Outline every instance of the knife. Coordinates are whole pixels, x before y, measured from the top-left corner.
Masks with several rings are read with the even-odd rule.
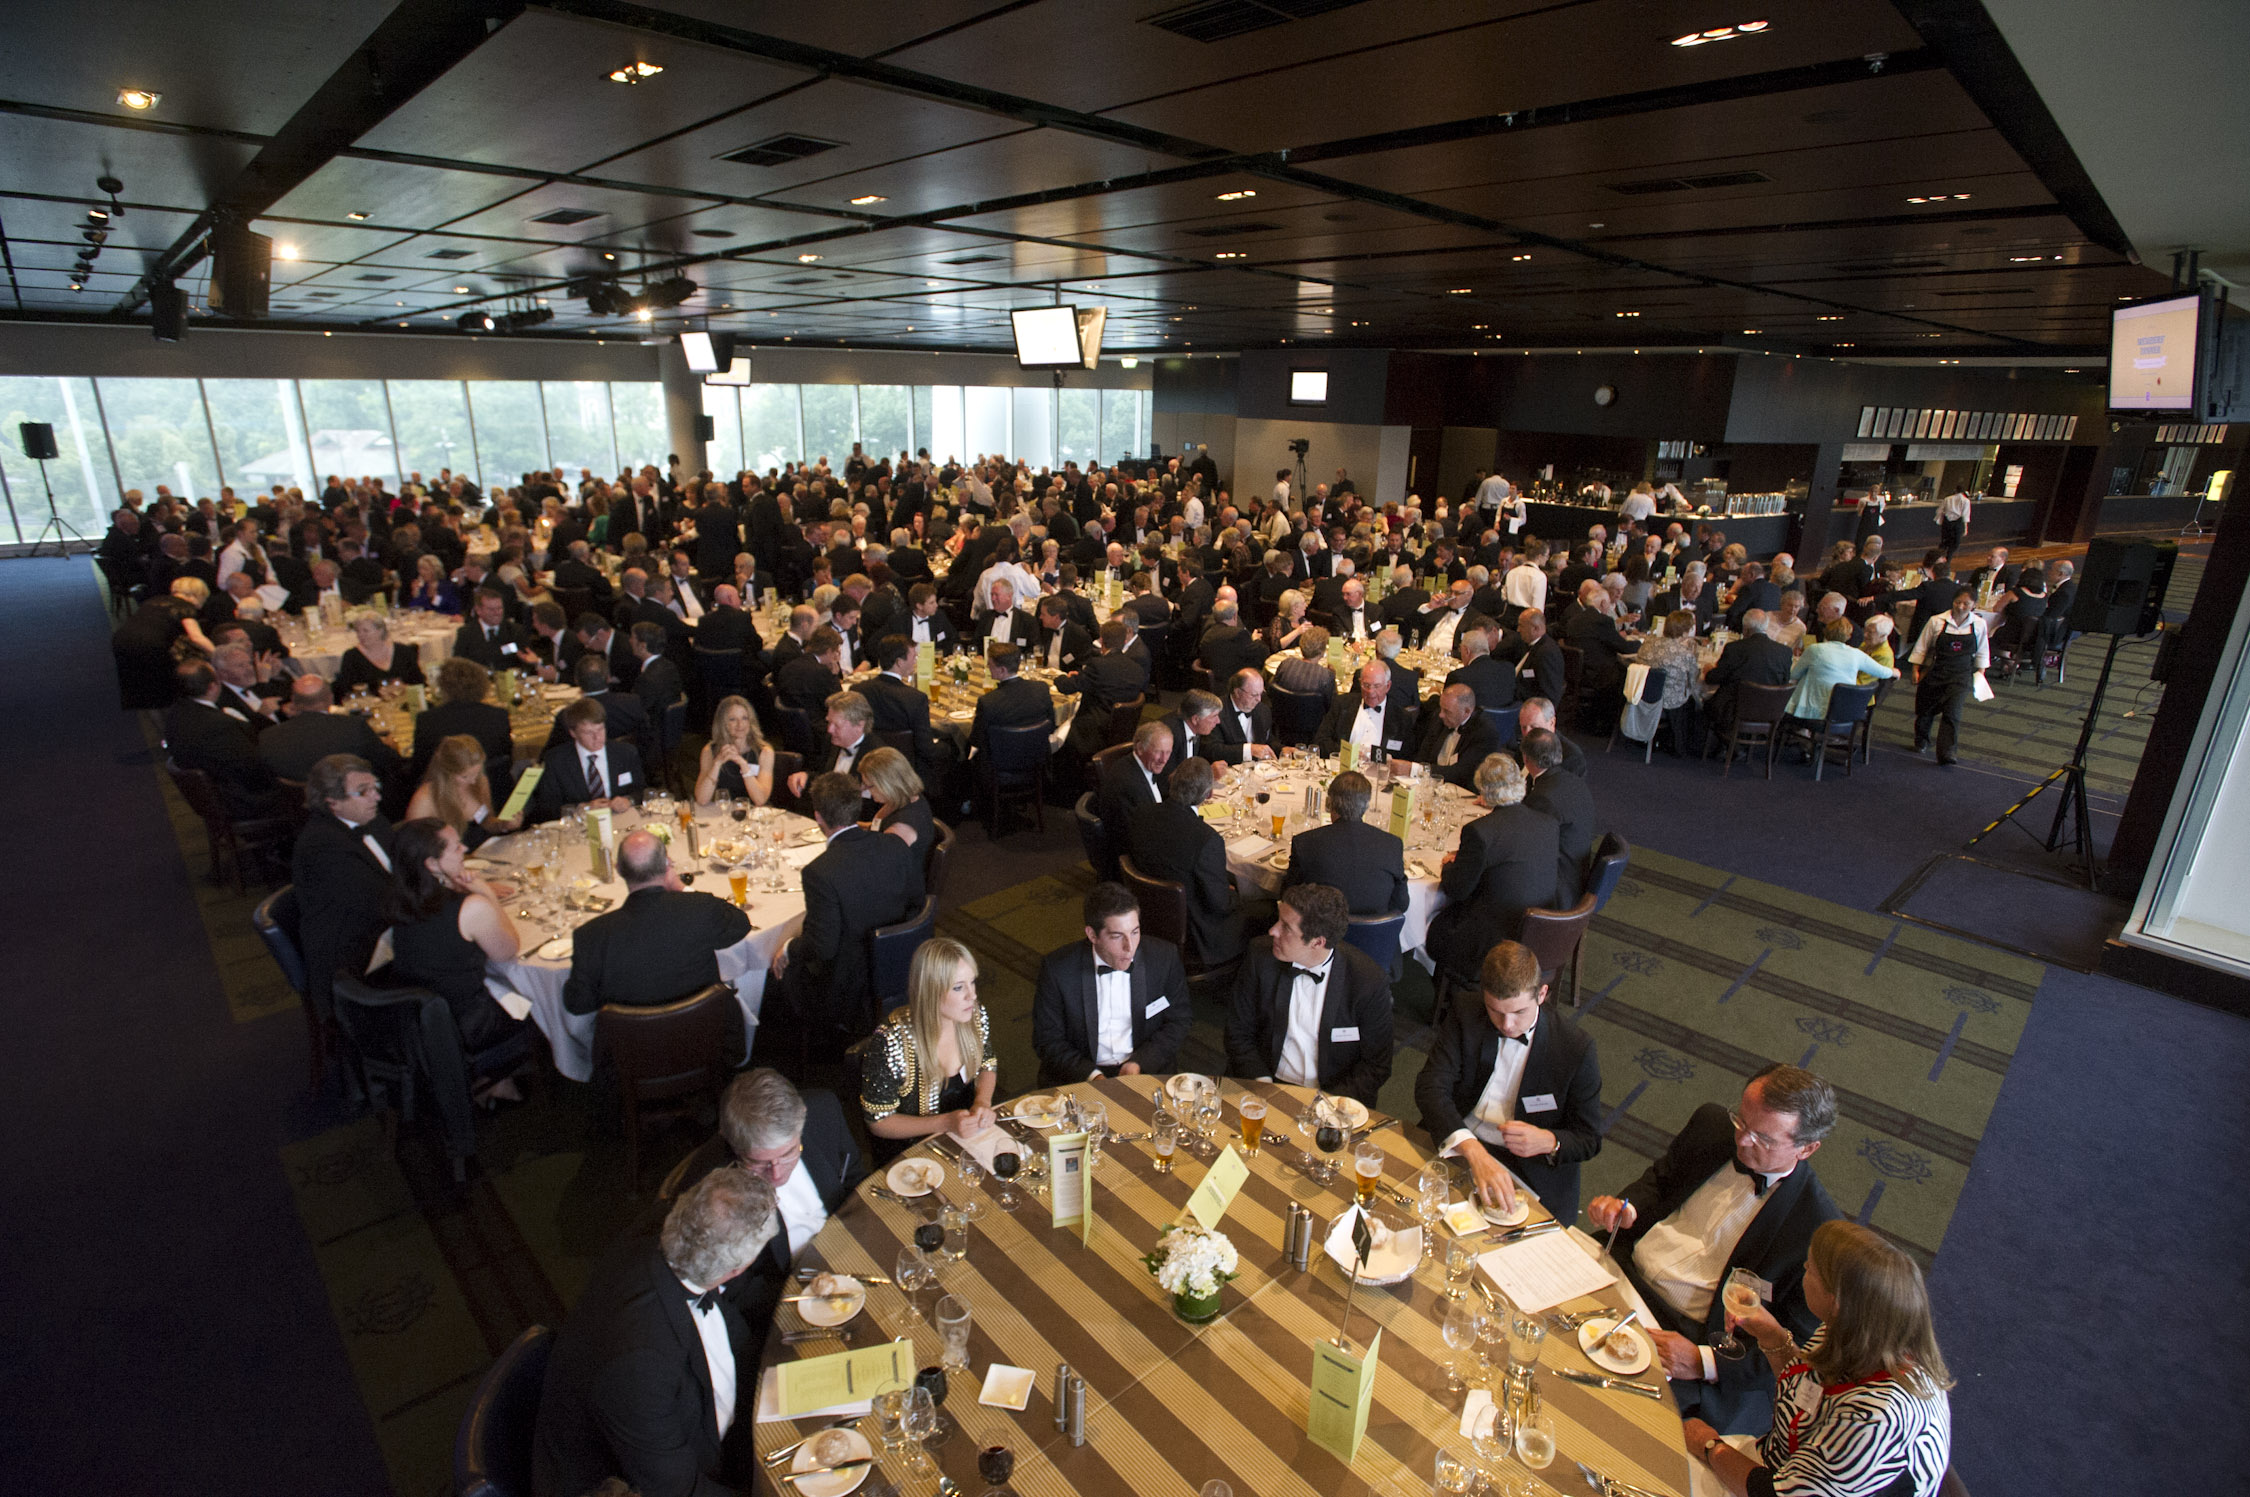
[[[873,1463],[873,1457],[859,1457],[826,1467],[811,1468],[801,1472],[779,1472],[783,1479],[792,1483],[800,1483],[806,1479],[823,1475],[856,1471]]]
[[[1666,1397],[1664,1390],[1652,1385],[1564,1368],[1557,1371],[1561,1377],[1584,1385],[1634,1393],[1661,1401]]]

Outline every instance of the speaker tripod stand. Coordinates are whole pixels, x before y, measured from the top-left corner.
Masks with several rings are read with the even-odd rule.
[[[58,555],[66,557],[71,553],[65,535],[82,546],[90,546],[86,537],[60,517],[48,475],[46,458],[38,459],[50,515],[48,522],[43,526],[28,555],[36,557],[52,531],[54,542],[58,548]]]
[[[2052,824],[2041,843],[2050,854],[2070,850],[2083,858],[2086,888],[2097,893],[2100,865],[2096,855],[2085,778],[2085,762],[2117,654],[2126,636],[2112,633],[2102,668],[2070,762],[2056,769],[1963,845],[1965,853],[2002,825],[2012,822],[2035,839],[2040,835],[2018,818],[2041,794],[2060,784],[2061,795]]]

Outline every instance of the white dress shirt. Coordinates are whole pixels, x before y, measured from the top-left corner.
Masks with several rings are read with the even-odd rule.
[[[1525,563],[1510,570],[1503,580],[1503,596],[1508,603],[1518,607],[1544,611],[1547,582],[1545,574],[1541,568]]]
[[[1164,799],[1163,784],[1135,755],[1134,762],[1136,767],[1142,774],[1155,800],[1161,803]]]
[[[1013,638],[1013,631],[1017,612],[1012,609],[1006,613],[993,615],[992,624],[988,638],[992,643],[1021,643]]]
[[[788,1239],[788,1251],[793,1260],[827,1221],[828,1213],[820,1198],[818,1189],[801,1159],[786,1180],[776,1190],[776,1201]]]
[[[363,843],[387,873],[393,871],[393,866],[387,853],[372,833],[361,832],[360,836]],[[359,831],[366,823],[355,824],[346,822],[345,826],[354,831]]]
[[[1237,717],[1243,739],[1240,749],[1240,762],[1249,763],[1254,759],[1253,747],[1254,731],[1252,713],[1235,707],[1230,701],[1228,709]]]
[[[1476,499],[1477,504],[1481,509],[1494,510],[1513,495],[1512,487],[1505,478],[1496,473],[1489,476],[1480,484]]]
[[[1384,707],[1367,705],[1363,701],[1348,736],[1350,741],[1365,749],[1382,746],[1385,714]]]
[[[674,611],[690,623],[699,621],[705,610],[703,605],[696,596],[690,581],[685,578],[674,578],[675,600]]]
[[[866,740],[864,734],[861,739],[849,746],[839,748],[833,772],[847,774],[852,773],[852,764],[865,748]]]
[[[1766,1197],[1755,1192],[1750,1177],[1724,1163],[1673,1214],[1650,1227],[1633,1251],[1634,1262],[1646,1282],[1677,1310],[1695,1323],[1705,1320],[1727,1261]],[[1766,1176],[1768,1190],[1788,1173]]]
[[[1442,619],[1431,628],[1425,637],[1423,648],[1434,655],[1450,655],[1461,616],[1461,610],[1448,610]]]
[[[1318,1087],[1319,1083],[1318,1062],[1319,1029],[1325,1009],[1325,988],[1333,969],[1334,959],[1332,954],[1318,969],[1302,971],[1293,979],[1287,1028],[1275,1079],[1287,1084]]]
[[[1358,608],[1345,608],[1343,617],[1345,636],[1353,640],[1364,640],[1370,636],[1366,620],[1367,609],[1364,604]]]
[[[721,1312],[715,1304],[706,1310],[693,1302],[706,1291],[680,1281],[690,1299],[689,1310],[703,1345],[712,1387],[718,1436],[723,1440],[734,1419],[737,1390],[737,1373],[734,1355]]]
[[[1130,1059],[1133,1048],[1130,972],[1104,968],[1097,958],[1096,988],[1098,1019],[1094,1056],[1097,1068],[1113,1068]]]
[[[1506,1124],[1513,1120],[1534,1030],[1517,1040],[1501,1035],[1491,1077],[1463,1124],[1443,1141],[1440,1155],[1452,1155],[1472,1136],[1489,1145],[1500,1146]]]
[[[934,615],[930,618],[915,616],[911,617],[911,641],[917,644],[934,642],[933,626]]]
[[[1058,626],[1053,632],[1049,639],[1046,652],[1046,663],[1050,668],[1059,670],[1063,667],[1062,654],[1066,628]]]

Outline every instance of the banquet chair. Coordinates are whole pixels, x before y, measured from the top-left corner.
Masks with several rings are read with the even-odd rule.
[[[562,587],[558,586],[551,589],[558,604],[564,611],[570,627],[574,627],[578,619],[584,614],[595,611],[593,594],[590,589]]]
[[[703,1098],[715,1096],[731,1074],[729,1025],[736,1003],[735,991],[725,982],[716,982],[672,1003],[647,1007],[604,1004],[596,1014],[595,1050],[611,1062],[617,1075],[626,1132],[629,1194],[638,1194],[642,1122],[695,1115]]]
[[[991,729],[983,751],[974,762],[987,804],[987,834],[992,841],[1000,840],[1008,806],[1017,802],[1029,803],[1038,830],[1043,834],[1047,770],[1051,755],[1048,728],[1037,724]]]
[[[1868,733],[1875,688],[1873,684],[1832,687],[1823,721],[1788,717],[1783,726],[1785,742],[1803,738],[1812,757],[1815,781],[1820,780],[1830,752],[1841,746],[1845,773],[1848,778],[1861,735]]]
[[[925,853],[924,883],[926,893],[934,899],[941,895],[956,841],[954,827],[942,821],[934,821],[937,837]]]
[[[1110,709],[1110,715],[1104,731],[1103,747],[1113,747],[1129,744],[1140,723],[1143,710],[1148,702],[1145,693],[1127,701],[1118,703]]]
[[[1564,661],[1564,676],[1563,699],[1555,704],[1558,726],[1578,727],[1583,669],[1583,651],[1581,647],[1562,643],[1559,647]]]
[[[779,746],[810,760],[819,756],[824,738],[815,729],[810,715],[804,709],[777,705],[776,716],[779,728]]]
[[[1630,844],[1622,835],[1612,831],[1604,833],[1595,846],[1589,860],[1585,891],[1595,896],[1597,914],[1615,893],[1628,868],[1631,851]]]
[[[1599,904],[1594,894],[1588,892],[1569,911],[1541,908],[1525,909],[1519,941],[1538,958],[1542,971],[1559,978],[1566,963],[1570,973],[1570,1005],[1576,1009],[1580,996],[1583,939]]]
[[[1277,748],[1301,746],[1316,741],[1328,704],[1327,700],[1316,693],[1293,691],[1272,683],[1266,694],[1272,706],[1274,744]]]
[[[1722,778],[1729,776],[1736,749],[1743,747],[1764,747],[1766,778],[1771,779],[1775,754],[1788,701],[1793,689],[1790,684],[1768,685],[1745,683],[1739,686],[1733,719],[1722,742],[1717,734],[1711,735],[1723,754]]]
[[[1520,717],[1517,709],[1513,706],[1505,708],[1485,708],[1481,710],[1485,718],[1492,724],[1499,736],[1499,743],[1504,748],[1513,747],[1518,742],[1520,735]]]
[[[254,907],[251,923],[301,1004],[308,1030],[311,1088],[318,1090],[331,1049],[339,1038],[333,1017],[323,1018],[313,1005],[300,940],[299,909],[292,885],[285,885]]]
[[[670,703],[653,726],[656,736],[657,757],[654,770],[660,782],[666,789],[681,793],[692,792],[692,780],[684,787],[680,785],[679,752],[685,737],[688,705],[684,699]]]
[[[719,702],[729,695],[740,694],[742,690],[743,656],[738,650],[714,650],[697,647],[694,651],[695,679],[701,685],[701,717],[707,721]]]
[[[1180,951],[1190,984],[1225,977],[1237,968],[1239,961],[1209,962],[1197,948],[1188,916],[1188,897],[1185,885],[1177,881],[1153,878],[1141,873],[1129,856],[1119,856],[1118,865],[1122,881],[1139,902],[1144,932],[1171,943]]]
[[[275,865],[285,866],[290,827],[279,810],[271,817],[236,818],[204,770],[183,769],[167,757],[166,767],[176,789],[205,826],[210,867],[209,881],[218,885],[230,880],[237,891],[247,893],[247,861],[255,855],[260,866],[260,882],[270,882],[269,873]]]
[[[1093,810],[1094,792],[1088,791],[1080,796],[1073,809],[1082,847],[1097,880],[1114,881],[1118,878],[1117,857],[1109,847],[1105,827]]]
[[[554,1333],[543,1325],[526,1328],[499,1356],[481,1380],[458,1426],[453,1459],[453,1497],[531,1497],[534,1430]]]
[[[1643,704],[1653,700],[1660,703],[1668,681],[1668,673],[1663,667],[1649,669],[1644,677],[1638,701]],[[1652,762],[1653,750],[1659,735],[1665,728],[1671,717],[1660,708],[1659,715],[1644,744],[1644,764]],[[1625,714],[1622,710],[1605,744],[1605,754],[1612,751],[1623,729]],[[1675,730],[1675,749],[1680,748],[1679,735]]]
[[[872,930],[868,935],[870,981],[874,999],[873,1009],[878,1015],[907,1000],[911,965],[915,953],[935,932],[937,897],[927,893],[919,909],[908,919]]]
[[[804,758],[797,753],[777,748],[775,756],[774,785],[769,806],[799,814],[809,814],[804,808],[802,797],[790,792],[787,783],[790,777],[804,769]]]
[[[1406,914],[1401,913],[1373,918],[1351,917],[1347,928],[1346,942],[1370,958],[1386,975],[1395,976],[1399,965],[1402,935]]]
[[[479,1077],[509,1075],[529,1058],[528,1023],[514,1026],[508,1034],[480,1052],[467,1051],[449,1005],[440,995],[420,986],[387,986],[339,969],[332,980],[337,1022],[365,1093],[373,1104],[388,1100],[402,1124],[413,1122],[417,1098],[424,1090],[437,1117],[456,1181],[466,1179],[466,1162],[476,1151],[471,1085]]]

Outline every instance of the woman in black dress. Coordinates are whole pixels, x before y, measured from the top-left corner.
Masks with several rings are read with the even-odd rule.
[[[859,772],[865,792],[877,801],[878,809],[872,823],[873,829],[898,837],[926,861],[937,840],[935,820],[922,781],[905,756],[895,749],[886,747],[873,750],[859,761]]]
[[[740,800],[763,806],[769,802],[774,788],[775,750],[761,738],[755,714],[746,698],[732,694],[721,700],[715,711],[710,738],[702,750],[694,796],[698,805],[710,805],[721,790]]]
[[[941,936],[926,941],[914,954],[909,979],[910,1003],[880,1027],[867,1046],[863,1063],[862,1100],[878,1164],[902,1151],[910,1142],[945,1131],[971,1136],[994,1124],[993,1098],[997,1083],[997,1060],[990,1048],[989,1017],[977,994],[978,970],[974,956],[960,942]]]
[[[397,829],[392,850],[393,878],[386,913],[392,922],[392,976],[439,994],[451,1008],[467,1052],[480,1052],[504,1038],[516,1024],[487,991],[484,981],[488,963],[512,960],[520,952],[520,939],[499,895],[482,877],[466,869],[463,841],[450,825],[434,817],[408,821]],[[510,1082],[502,1078],[483,1095],[506,1100],[520,1099]]]
[[[344,651],[332,688],[339,702],[361,687],[377,693],[385,683],[395,682],[404,685],[422,685],[426,681],[418,661],[418,648],[412,644],[391,641],[386,619],[372,610],[358,613],[350,623],[358,643]]]
[[[207,655],[212,647],[199,622],[198,611],[209,596],[207,585],[195,577],[175,578],[168,595],[147,599],[112,636],[118,674],[121,706],[128,710],[160,710],[170,705],[174,696],[175,647],[182,638]]]

